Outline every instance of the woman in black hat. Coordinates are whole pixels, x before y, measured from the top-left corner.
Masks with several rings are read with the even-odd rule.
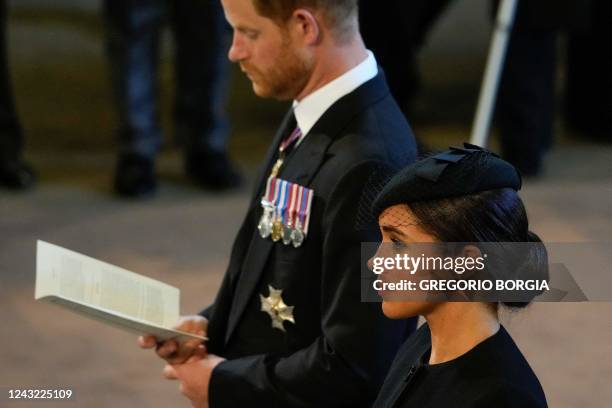
[[[383,295],[382,310],[387,317],[397,320],[422,315],[426,321],[404,344],[397,356],[375,403],[374,407],[547,407],[546,398],[537,377],[508,333],[499,323],[498,310],[500,304],[514,308],[527,306],[529,298],[521,302],[483,301],[459,302],[431,302],[406,298],[390,300]],[[396,175],[384,188],[374,203],[374,208],[383,236],[383,244],[400,245],[429,242],[477,243],[482,242],[505,243],[532,242],[518,269],[529,269],[532,276],[536,275],[546,280],[548,276],[546,251],[539,238],[528,230],[528,222],[524,206],[517,193],[521,186],[521,177],[515,168],[492,153],[466,143],[465,148],[456,148],[413,164]],[[480,255],[478,245],[462,247],[459,251],[468,256]]]

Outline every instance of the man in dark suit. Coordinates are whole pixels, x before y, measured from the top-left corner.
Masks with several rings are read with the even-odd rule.
[[[415,160],[416,148],[412,132],[390,93],[372,53],[365,49],[358,29],[356,0],[299,1],[223,0],[226,17],[235,31],[229,59],[240,64],[259,96],[293,101],[293,107],[287,115],[268,154],[243,223],[232,248],[230,263],[215,303],[198,316],[186,317],[177,328],[209,337],[206,347],[188,342],[180,344],[170,341],[158,345],[152,337],[139,338],[141,347],[157,347],[157,353],[171,363],[164,368],[165,377],[181,381],[181,391],[197,406],[227,407],[250,406],[368,406],[372,402],[399,345],[415,324],[385,320],[377,303],[361,302],[361,243],[381,239],[374,219],[369,215],[368,191],[382,182],[381,177]],[[280,195],[289,206],[273,205],[270,210],[284,223],[269,222],[266,204]],[[302,211],[297,221],[285,222],[283,209],[294,208],[295,202]],[[294,201],[294,188],[313,198]]]

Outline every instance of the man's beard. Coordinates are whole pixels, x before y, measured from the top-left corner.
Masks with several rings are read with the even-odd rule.
[[[268,97],[283,100],[290,100],[296,98],[305,86],[310,76],[312,64],[308,64],[305,58],[300,58],[294,50],[288,44],[283,46],[283,51],[273,66],[265,72],[263,72],[254,67],[250,66],[246,63],[242,65],[242,69],[250,74],[254,90],[257,95],[261,97]]]

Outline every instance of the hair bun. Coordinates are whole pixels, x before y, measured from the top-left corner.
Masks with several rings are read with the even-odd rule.
[[[524,261],[521,263],[516,271],[515,279],[528,280],[549,281],[548,254],[545,246],[542,242],[539,236],[531,231],[527,231],[527,242],[530,244],[526,252]],[[511,308],[525,308],[530,302],[503,302],[504,305]],[[531,300],[542,293],[542,291],[532,291],[530,294],[532,295]]]

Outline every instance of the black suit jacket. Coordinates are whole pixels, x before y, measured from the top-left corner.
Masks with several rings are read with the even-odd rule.
[[[278,177],[314,189],[309,233],[303,245],[297,249],[258,236],[257,225],[262,212],[259,202],[286,124],[282,126],[269,152],[246,216],[233,246],[229,266],[214,304],[201,313],[208,318],[209,351],[229,359],[216,367],[211,378],[209,398],[212,407],[268,406],[367,406],[373,401],[394,356],[403,339],[414,327],[409,323],[385,319],[378,303],[362,303],[360,293],[360,242],[380,240],[375,222],[366,222],[368,207],[364,186],[373,187],[372,177],[398,169],[414,161],[416,157],[415,141],[406,121],[390,94],[382,73],[375,77],[341,99],[328,109],[285,162]],[[283,300],[294,309],[295,324],[285,323],[286,333],[272,327],[270,317],[260,310],[259,294],[268,295],[268,284],[283,291]]]

